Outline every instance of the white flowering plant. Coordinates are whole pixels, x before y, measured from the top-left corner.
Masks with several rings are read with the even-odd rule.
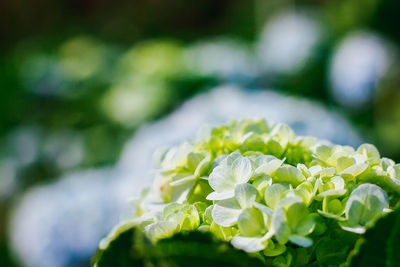
[[[240,121],[232,121],[226,125],[201,131],[196,139],[184,142],[178,146],[160,149],[155,154],[155,161],[158,169],[153,187],[144,191],[140,200],[134,201],[136,213],[132,220],[119,225],[101,242],[99,250],[94,259],[95,266],[182,266],[190,259],[191,265],[232,266],[325,266],[356,265],[368,243],[368,234],[376,223],[390,214],[399,221],[393,229],[399,229],[400,216],[395,217],[400,198],[400,165],[390,159],[381,157],[377,149],[372,144],[364,144],[356,148],[332,144],[313,137],[297,136],[288,125],[260,120],[245,119]],[[380,261],[389,262],[385,257],[390,255],[386,253]],[[393,247],[399,247],[399,243],[393,243]]]

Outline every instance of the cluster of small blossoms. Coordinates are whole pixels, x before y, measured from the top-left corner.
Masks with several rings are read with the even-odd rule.
[[[378,218],[391,211],[399,202],[400,190],[400,165],[387,158],[381,158],[379,152],[373,145],[363,144],[357,149],[347,146],[336,145],[310,137],[297,136],[289,126],[277,123],[270,123],[264,120],[244,120],[231,122],[224,126],[202,131],[195,140],[185,142],[178,146],[158,150],[156,154],[158,171],[153,187],[142,195],[142,200],[136,203],[138,208],[136,222],[152,241],[156,241],[179,232],[192,231],[205,231],[210,232],[222,240],[229,241],[235,247],[250,253],[258,253],[277,266],[289,266],[296,253],[302,253],[302,263],[306,264],[316,258],[311,255],[319,241],[331,233],[352,232],[359,235],[364,233]]]

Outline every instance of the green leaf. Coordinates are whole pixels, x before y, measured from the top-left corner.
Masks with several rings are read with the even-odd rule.
[[[262,261],[240,250],[235,249],[229,243],[218,241],[213,237],[210,234],[197,232],[192,232],[185,234],[179,234],[167,239],[162,240],[155,245],[155,252],[151,252],[153,266],[171,266],[184,267],[188,266],[201,267],[224,267],[235,266],[240,267],[253,266],[258,267],[265,266]]]
[[[285,252],[286,250],[286,246],[279,243],[272,241],[274,240],[269,240],[268,244],[264,251],[263,252],[265,256],[272,257],[277,256]]]
[[[235,249],[229,243],[216,240],[210,233],[193,232],[177,234],[169,238],[164,239],[154,244],[144,237],[140,230],[133,227],[129,227],[121,232],[110,242],[103,249],[99,249],[92,261],[95,267],[100,267],[165,266],[185,267],[186,266],[205,267],[203,266],[214,267],[235,266],[240,267],[253,266],[257,267],[268,266],[258,259],[240,250]]]
[[[351,252],[346,266],[358,267],[371,266],[394,267],[400,266],[400,211],[398,210],[385,216],[377,221],[374,227],[368,230],[363,237],[363,238],[358,241],[355,249]]]
[[[154,223],[153,223],[145,227],[145,232],[146,230],[147,235],[151,240],[155,241],[160,239],[169,237],[176,233],[178,229],[179,225],[177,222],[173,221],[159,221]]]
[[[324,265],[322,266],[328,265],[337,266],[344,262],[347,256],[349,248],[349,244],[347,244],[341,240],[337,238],[330,238],[328,235],[319,242],[316,248],[316,257],[319,263]],[[368,266],[370,265],[365,265]]]
[[[92,260],[93,265],[97,267],[107,267],[116,266],[120,267],[141,266],[145,266],[145,261],[142,249],[143,248],[150,245],[150,241],[144,237],[144,234],[138,228],[134,228],[132,224],[125,227],[120,228],[118,233],[114,233],[112,240],[110,240],[100,248],[98,250]],[[138,246],[139,243],[141,247]]]

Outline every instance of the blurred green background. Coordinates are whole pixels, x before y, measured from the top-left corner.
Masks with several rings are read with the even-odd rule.
[[[170,1],[148,0],[127,1],[91,0],[53,1],[47,0],[15,1],[0,1],[0,266],[20,266],[22,261],[13,255],[8,242],[7,226],[10,214],[16,202],[30,187],[50,182],[63,174],[74,170],[112,165],[116,162],[125,143],[141,125],[161,118],[182,104],[186,99],[220,84],[228,83],[255,90],[270,88],[282,93],[316,100],[344,115],[359,131],[364,139],[377,145],[383,155],[400,162],[400,24],[397,15],[400,10],[400,2],[396,0],[310,0],[297,1],[271,0]],[[84,261],[69,266],[87,266],[88,261]]]

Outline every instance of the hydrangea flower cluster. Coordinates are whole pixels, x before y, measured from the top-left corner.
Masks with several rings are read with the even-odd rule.
[[[317,245],[329,244],[325,238],[333,233],[351,232],[355,235],[363,234],[378,219],[393,208],[399,203],[400,189],[400,165],[387,158],[381,158],[377,149],[372,144],[362,144],[356,151],[353,147],[336,145],[311,137],[296,136],[293,130],[287,125],[259,120],[232,121],[223,126],[201,131],[197,138],[175,147],[160,149],[155,156],[159,170],[152,188],[143,193],[141,200],[136,202],[138,216],[135,221],[151,240],[155,241],[169,237],[178,232],[193,231],[208,231],[223,240],[228,241],[235,247],[250,253],[257,253],[272,260],[275,266],[289,266],[293,257],[301,258],[302,263],[306,264],[312,260],[311,256]],[[332,241],[332,250],[336,241]]]

